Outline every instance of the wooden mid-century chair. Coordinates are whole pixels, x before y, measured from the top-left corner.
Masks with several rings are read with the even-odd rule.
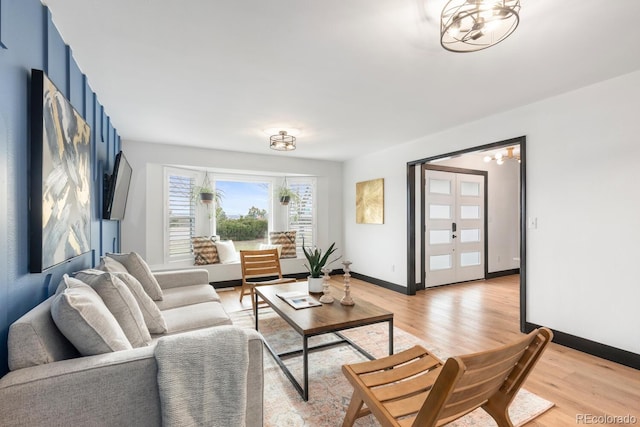
[[[281,271],[280,262],[277,249],[256,250],[241,250],[240,255],[242,274],[242,286],[240,296],[240,302],[242,302],[244,296],[248,294],[251,296],[251,300],[254,311],[256,310],[255,292],[254,290],[255,286],[280,284],[296,282],[296,278],[284,278]]]
[[[435,356],[421,346],[415,346],[403,352],[376,360],[343,366],[343,372],[354,387],[354,392],[342,426],[353,426],[355,419],[372,413],[383,426],[422,427],[440,426],[455,420],[480,407],[493,417],[499,427],[513,427],[508,412],[508,407],[553,336],[548,328],[540,328],[510,344],[491,350],[463,356],[448,358],[444,364]]]

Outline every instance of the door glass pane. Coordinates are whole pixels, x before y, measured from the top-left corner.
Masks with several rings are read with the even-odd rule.
[[[463,182],[465,181],[461,182],[460,195],[463,196],[474,196],[478,197],[480,194],[480,184],[476,182]]]
[[[430,193],[435,194],[444,194],[448,195],[451,194],[451,180],[445,180],[430,178],[429,183],[429,189]]]
[[[429,230],[429,245],[440,244],[446,244],[450,243],[450,230]]]
[[[460,238],[460,242],[464,243],[467,242],[479,242],[480,240],[480,230],[478,229],[465,229],[461,230]]]
[[[460,256],[460,266],[462,267],[469,266],[473,266],[480,265],[480,252],[463,252]]]
[[[430,219],[451,219],[451,209],[450,205],[438,205],[430,204],[429,211]]]
[[[477,205],[464,205],[462,206],[461,207],[461,211],[460,215],[461,219],[479,219],[480,217],[480,207]]]
[[[438,255],[430,256],[430,271],[440,270],[451,269],[451,255],[446,254],[444,255]]]

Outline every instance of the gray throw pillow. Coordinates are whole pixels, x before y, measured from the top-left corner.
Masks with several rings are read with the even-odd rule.
[[[76,348],[84,356],[94,355],[133,348],[115,318],[107,308],[98,294],[89,285],[75,283],[57,294],[54,298],[51,305],[51,315],[57,327],[62,333]],[[62,281],[69,281],[66,274]]]
[[[126,267],[119,262],[112,258],[106,257],[101,257],[101,262],[97,269],[106,272],[116,273],[117,272],[121,272],[128,273]]]
[[[114,316],[123,330],[129,341],[134,348],[150,345],[151,338],[147,327],[144,320],[143,314],[134,296],[130,290],[118,277],[111,273],[107,273],[99,270],[90,269],[81,271],[75,274],[75,278],[80,280],[92,287],[102,299],[109,310]]]
[[[106,253],[106,257],[116,260],[126,268],[127,272],[136,278],[142,285],[147,294],[155,301],[158,301],[163,299],[162,289],[144,260],[135,251],[127,254]],[[108,268],[107,264],[104,265]]]
[[[150,333],[155,334],[162,334],[167,332],[167,324],[160,310],[154,301],[147,294],[138,280],[129,273],[112,273],[121,280],[129,289],[136,300],[143,315],[144,321]]]

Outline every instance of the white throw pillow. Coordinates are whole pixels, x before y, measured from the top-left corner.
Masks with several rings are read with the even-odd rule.
[[[102,299],[109,310],[114,316],[122,328],[130,343],[135,348],[149,345],[151,341],[149,331],[144,320],[143,314],[133,294],[123,281],[117,277],[114,273],[108,273],[98,270],[91,269],[78,272],[75,277],[92,287]]]
[[[162,289],[146,263],[138,253],[134,252],[130,253],[126,254],[107,253],[106,257],[116,260],[126,268],[127,272],[136,278],[140,282],[147,293],[155,302],[163,299]],[[109,265],[105,263],[105,267],[109,268]]]
[[[139,281],[129,273],[112,273],[121,280],[129,289],[136,300],[141,311],[146,325],[150,333],[155,334],[162,334],[167,332],[167,324],[160,310],[156,304],[145,291]]]
[[[282,245],[278,244],[266,244],[262,243],[259,245],[259,249],[261,250],[272,249],[277,249],[278,257],[279,258],[281,257],[282,247]]]
[[[122,329],[115,318],[108,309],[98,294],[88,285],[81,283],[66,283],[67,287],[59,292],[52,301],[51,308],[51,315],[57,327],[62,333],[76,348],[84,356],[93,355],[123,350],[133,349]],[[69,277],[65,274],[62,281],[70,282]]]
[[[221,263],[225,264],[238,262],[240,261],[239,254],[236,250],[234,244],[232,240],[228,240],[224,241],[219,241],[215,243],[219,258]]]

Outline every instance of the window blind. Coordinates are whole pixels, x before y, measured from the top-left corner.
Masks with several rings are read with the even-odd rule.
[[[171,260],[183,259],[192,257],[191,244],[191,239],[195,234],[195,227],[196,215],[195,202],[191,195],[195,182],[194,177],[175,175],[169,175],[168,198],[168,218],[169,222],[168,233],[168,255]]]
[[[297,180],[289,183],[288,187],[298,195],[297,200],[292,200],[289,205],[289,220],[288,229],[297,231],[296,248],[299,255],[302,255],[303,236],[306,247],[313,247],[315,243],[314,236],[314,187],[313,182],[310,178],[309,180]]]

